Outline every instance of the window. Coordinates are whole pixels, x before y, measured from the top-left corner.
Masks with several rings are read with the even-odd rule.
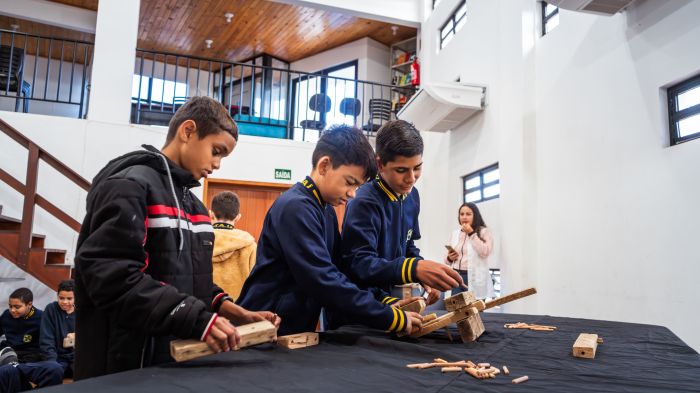
[[[498,198],[500,194],[500,173],[498,163],[467,175],[462,178],[463,182],[463,186],[464,202],[478,202]]]
[[[355,120],[352,116],[342,114],[340,104],[344,98],[357,98],[357,88],[356,83],[358,62],[356,60],[332,67],[311,75],[304,75],[292,81],[293,86],[292,95],[294,100],[292,110],[294,117],[293,123],[294,127],[292,139],[300,141],[316,142],[320,136],[320,131],[334,125],[342,124],[353,125]],[[330,100],[331,106],[328,112],[314,111],[309,104],[316,93],[324,95]],[[305,126],[308,122],[320,122],[321,129]]]
[[[559,22],[559,7],[549,4],[543,1],[541,4],[542,6],[542,35],[545,35],[558,26]]]
[[[466,18],[467,4],[465,0],[455,11],[450,17],[440,30],[440,49],[443,49],[451,40],[458,31],[463,27],[466,22]]]
[[[700,138],[700,75],[699,75],[669,88],[667,92],[669,109],[670,137],[670,144],[674,145],[694,139]]]
[[[141,76],[134,74],[132,82],[132,102],[135,103],[139,101],[143,103],[152,102],[172,104],[176,101],[180,103],[186,99],[187,95],[187,83],[170,81],[146,76]]]

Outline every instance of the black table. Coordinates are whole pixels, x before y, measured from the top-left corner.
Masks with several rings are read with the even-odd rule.
[[[315,347],[293,350],[282,349],[268,344],[236,352],[224,353],[183,363],[130,371],[45,389],[49,392],[139,392],[265,392],[490,392],[513,391],[582,392],[700,392],[700,356],[666,328],[659,326],[543,316],[485,313],[483,319],[487,330],[477,342],[462,344],[454,324],[451,329],[455,342],[450,342],[443,330],[417,340],[392,338],[381,332],[357,327],[349,327],[322,334],[320,344]],[[499,368],[506,364],[512,373],[508,376],[501,374],[494,379],[478,380],[463,372],[442,374],[438,368],[420,370],[405,368],[406,364],[428,362],[437,357],[450,361],[470,359],[475,362],[488,362]],[[599,345],[595,359],[572,358],[571,347],[581,332],[600,334],[605,342]],[[546,332],[503,328],[503,323],[523,322],[558,326],[558,331]],[[528,374],[530,380],[518,385],[511,384],[512,378]]]

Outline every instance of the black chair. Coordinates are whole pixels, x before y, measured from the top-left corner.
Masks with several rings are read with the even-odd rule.
[[[341,100],[339,106],[339,112],[346,116],[353,116],[353,126],[355,126],[355,120],[361,111],[361,103],[357,98],[348,97]]]
[[[314,114],[314,119],[310,119],[304,120],[300,122],[301,127],[305,129],[310,129],[321,130],[325,128],[325,121],[320,120],[324,114],[330,111],[332,104],[331,100],[325,93],[319,93],[312,96],[309,101],[309,109],[319,114],[319,120],[316,119],[316,114]]]
[[[0,45],[0,95],[5,95],[10,92],[15,92],[17,96],[15,106],[15,112],[19,110],[20,95],[23,96],[23,112],[27,113],[29,109],[29,97],[31,93],[31,85],[21,79],[24,62],[24,52],[22,48]]]
[[[384,99],[369,99],[369,118],[367,124],[363,126],[363,130],[373,133],[377,131],[383,124],[391,119],[391,114],[392,106],[391,101]]]

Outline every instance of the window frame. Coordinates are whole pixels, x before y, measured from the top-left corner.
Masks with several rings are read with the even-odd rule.
[[[461,28],[457,29],[458,24],[467,17],[468,10],[467,9],[467,0],[464,0],[458,4],[458,5],[451,14],[447,21],[443,23],[438,31],[439,42],[439,46],[440,50],[444,49],[449,42],[445,43],[445,38],[451,34],[450,40],[454,37]],[[464,6],[464,13],[457,19],[457,12]],[[448,34],[443,34],[443,31],[451,24],[451,28],[449,29]]]
[[[550,4],[545,1],[541,1],[541,30],[542,36],[546,35],[547,34],[546,27],[548,22],[554,17],[559,14],[559,7],[555,5],[555,10],[551,12],[551,13],[547,15],[546,12],[546,7]]]
[[[680,121],[700,114],[700,103],[691,106],[682,110],[677,110],[678,98],[681,94],[694,88],[700,88],[700,75],[696,75],[670,87],[667,90],[668,115],[669,123],[670,146],[672,146],[700,138],[700,131],[683,137],[680,136],[678,125]]]
[[[500,189],[498,194],[485,198],[484,197],[484,189],[494,185],[500,184],[500,172],[498,179],[487,183],[484,182],[484,175],[493,171],[499,169],[499,164],[498,162],[463,176],[462,177],[462,184],[463,194],[462,201],[465,202],[468,194],[475,191],[479,190],[482,198],[469,202],[478,203],[498,198],[500,197]],[[478,187],[467,188],[467,181],[477,177],[479,177],[480,183]]]

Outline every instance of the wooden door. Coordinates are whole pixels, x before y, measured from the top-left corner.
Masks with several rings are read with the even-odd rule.
[[[236,226],[239,229],[245,230],[254,236],[256,242],[257,242],[263,226],[265,215],[274,202],[281,194],[292,186],[291,184],[255,182],[207,178],[205,180],[203,193],[205,204],[209,210],[213,196],[223,191],[230,191],[234,192],[239,196],[240,204],[240,210],[242,217]],[[345,206],[339,206],[335,208],[338,219],[339,231],[342,225]]]
[[[204,189],[204,197],[207,208],[210,208],[212,199],[217,194],[223,191],[233,191],[239,196],[240,202],[240,211],[242,215],[241,220],[237,223],[236,227],[250,233],[254,237],[257,243],[262,228],[265,216],[268,210],[277,198],[285,191],[291,187],[291,184],[271,183],[253,182],[219,179],[208,179],[205,180]]]

